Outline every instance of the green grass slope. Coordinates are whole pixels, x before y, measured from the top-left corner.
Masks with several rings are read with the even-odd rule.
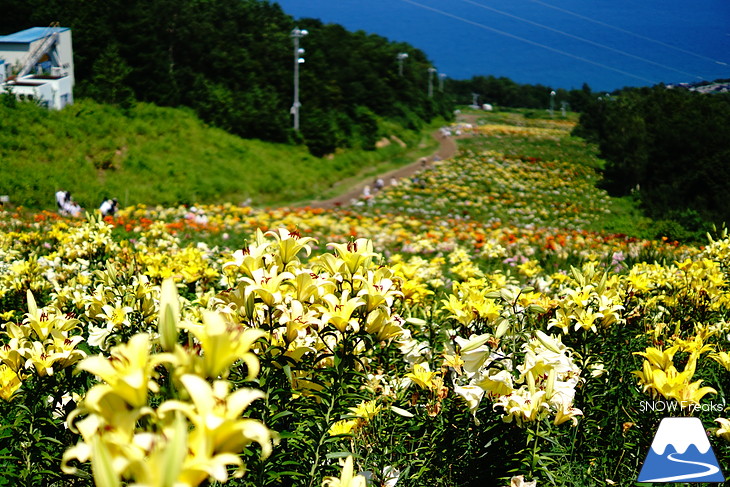
[[[104,196],[117,197],[122,205],[153,204],[240,202],[248,198],[256,205],[271,205],[316,199],[338,181],[367,171],[383,162],[397,160],[407,150],[396,144],[374,151],[349,150],[331,157],[315,158],[304,147],[245,140],[204,124],[191,111],[140,104],[126,110],[85,100],[81,100],[61,111],[49,111],[30,104],[0,105],[0,194],[9,196],[12,203],[32,208],[51,208],[55,206],[54,194],[58,189],[68,190],[81,205],[88,209],[97,208]],[[399,131],[398,136],[414,148],[427,136]]]

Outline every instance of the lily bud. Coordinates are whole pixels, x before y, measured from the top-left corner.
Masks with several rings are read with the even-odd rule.
[[[158,321],[158,330],[160,338],[160,343],[164,351],[168,352],[172,352],[177,342],[178,336],[177,324],[179,320],[180,311],[177,290],[173,279],[169,278],[164,280],[161,287],[160,306],[160,313]]]

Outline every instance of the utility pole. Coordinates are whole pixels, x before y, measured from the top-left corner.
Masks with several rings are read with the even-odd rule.
[[[435,67],[432,67],[428,68],[428,97],[431,98],[433,97],[433,74],[437,71]]]
[[[403,77],[403,68],[404,60],[408,58],[408,54],[406,53],[400,53],[397,55],[397,59],[399,64],[399,76]]]
[[[554,110],[554,100],[556,93],[555,91],[551,91],[550,94],[550,106],[549,110],[550,114],[550,117],[553,118]]]
[[[301,105],[299,98],[299,65],[305,61],[301,55],[304,54],[304,49],[299,47],[299,40],[308,34],[308,31],[303,29],[301,30],[297,27],[292,30],[290,35],[293,39],[294,49],[294,101],[290,112],[293,116],[293,127],[295,131],[299,131],[299,112]]]

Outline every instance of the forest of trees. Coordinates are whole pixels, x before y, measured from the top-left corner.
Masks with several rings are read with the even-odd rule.
[[[708,229],[710,223],[717,225],[730,224],[730,201],[727,197],[730,175],[730,93],[704,94],[680,88],[667,88],[661,84],[651,88],[626,89],[613,95],[596,98],[582,113],[579,125],[573,133],[598,144],[601,157],[608,161],[604,173],[604,185],[614,195],[636,195],[651,218],[667,221],[665,232],[684,237],[701,234]]]
[[[487,103],[500,107],[546,109],[550,107],[552,90],[556,93],[552,100],[555,110],[560,110],[564,105],[567,110],[581,113],[597,95],[593,93],[588,85],[584,84],[581,89],[555,89],[542,85],[536,85],[520,84],[508,78],[489,76],[476,76],[468,80],[450,80],[448,84],[449,90],[456,104],[471,104],[473,100],[473,94],[477,94],[479,103]]]
[[[392,120],[415,129],[437,116],[449,117],[453,111],[449,99],[436,89],[430,98],[427,91],[430,62],[423,52],[407,44],[391,42],[377,35],[348,31],[340,26],[306,18],[297,23],[275,3],[258,0],[15,0],[0,0],[0,34],[7,34],[33,26],[44,26],[56,21],[72,29],[77,86],[76,95],[124,106],[136,100],[167,106],[186,106],[192,108],[203,120],[242,137],[279,142],[305,142],[313,154],[321,155],[343,146],[375,147],[379,118]],[[301,42],[306,62],[300,68],[301,134],[293,132],[290,111],[293,101],[293,44],[290,34],[295,26],[310,32]],[[396,55],[403,52],[409,54],[401,76]]]

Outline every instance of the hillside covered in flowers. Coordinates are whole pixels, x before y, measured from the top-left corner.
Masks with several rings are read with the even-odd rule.
[[[435,162],[416,175],[341,209],[255,208],[231,205],[166,208],[140,205],[123,209],[114,217],[63,218],[48,212],[0,211],[0,448],[1,486],[196,486],[200,485],[307,486],[634,485],[660,418],[668,415],[700,417],[724,471],[730,471],[730,426],[723,396],[730,385],[728,332],[730,238],[720,231],[700,247],[598,230],[616,205],[597,185],[599,177],[593,164],[493,150],[502,140],[509,147],[536,140],[569,145],[571,124],[562,120],[522,120],[521,124],[483,124],[472,128],[470,144],[455,158]]]

